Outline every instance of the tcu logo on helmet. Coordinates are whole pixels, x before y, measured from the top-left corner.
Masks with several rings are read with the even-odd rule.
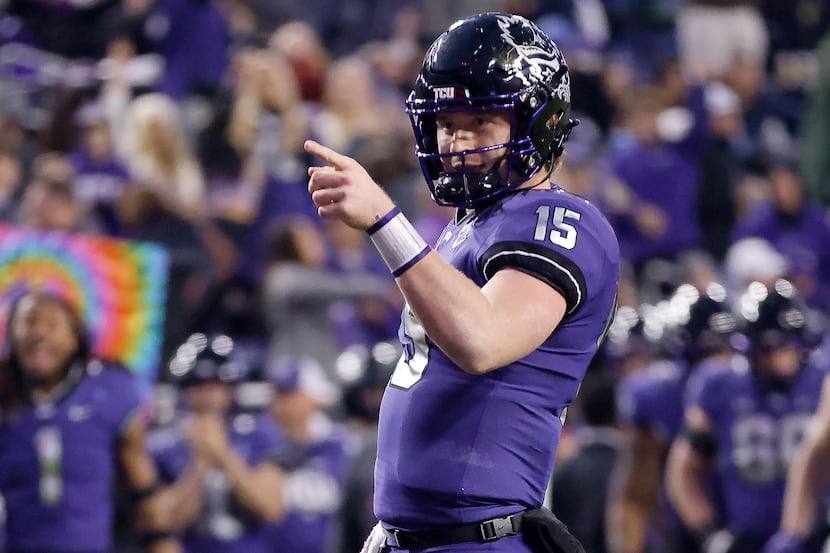
[[[434,93],[434,97],[436,100],[443,99],[453,99],[457,97],[469,97],[470,95],[468,90],[464,88],[448,86],[449,87],[435,87],[432,89]]]

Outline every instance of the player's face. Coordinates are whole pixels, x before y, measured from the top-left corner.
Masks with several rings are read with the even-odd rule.
[[[78,350],[79,342],[71,317],[65,308],[53,300],[36,296],[27,296],[20,301],[11,328],[12,347],[26,375],[34,381],[50,382],[60,377],[70,360]]]
[[[775,377],[787,380],[796,375],[800,368],[801,364],[801,351],[796,346],[787,345],[769,349],[760,355],[758,361],[762,369]]]
[[[304,424],[317,410],[317,406],[314,400],[306,394],[298,390],[282,390],[277,386],[271,406],[272,415],[280,423],[287,426],[295,426]]]
[[[484,111],[440,113],[436,116],[437,130],[437,143],[439,153],[459,153],[505,143],[510,140],[510,119],[508,110],[488,110]],[[465,172],[488,172],[505,156],[506,148],[467,154],[463,159]],[[442,158],[445,171],[462,171],[462,155]]]
[[[223,415],[229,411],[232,403],[233,393],[231,386],[222,382],[203,382],[191,386],[187,388],[187,405],[191,412],[202,414],[210,414]]]

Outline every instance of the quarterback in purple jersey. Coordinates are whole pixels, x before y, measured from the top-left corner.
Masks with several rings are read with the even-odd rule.
[[[572,400],[614,314],[619,264],[618,240],[597,207],[550,182],[574,122],[569,118],[570,90],[567,66],[558,48],[535,24],[519,16],[491,12],[461,20],[436,39],[428,51],[407,105],[416,138],[417,154],[435,202],[457,208],[455,218],[442,233],[433,251],[359,163],[310,140],[304,149],[327,162],[327,167],[310,167],[309,191],[321,217],[337,217],[351,226],[368,232],[406,299],[399,336],[405,350],[386,390],[380,412],[375,480],[375,514],[381,522],[368,537],[364,550],[507,551],[578,551],[582,549],[549,512],[540,511],[568,405]]]
[[[753,282],[738,301],[746,323],[745,330],[751,346],[744,363],[727,362],[698,371],[689,381],[683,433],[674,444],[669,456],[667,479],[669,495],[684,525],[700,537],[702,551],[709,553],[754,553],[760,550],[777,528],[782,510],[786,473],[793,454],[805,431],[807,422],[817,406],[823,371],[802,359],[809,318],[792,285],[784,280],[769,288],[758,282]],[[723,504],[722,516],[716,515],[711,498],[705,492],[704,478],[709,469],[718,474],[718,493]]]
[[[177,552],[178,544],[164,533],[165,506],[152,462],[144,447],[144,419],[139,415],[141,403],[137,387],[131,375],[124,369],[106,364],[92,357],[82,322],[70,304],[57,296],[40,293],[26,293],[12,305],[7,326],[8,355],[0,367],[0,493],[5,499],[8,514],[6,546],[10,552],[107,552],[112,547],[113,503],[116,470],[121,469],[136,501],[137,528],[147,540],[152,552]]]

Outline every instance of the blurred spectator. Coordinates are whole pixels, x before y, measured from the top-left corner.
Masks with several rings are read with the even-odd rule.
[[[68,157],[69,162],[73,165],[75,174],[74,185],[75,192],[80,202],[88,209],[96,212],[108,234],[116,234],[118,229],[115,211],[115,206],[128,182],[129,177],[126,168],[116,157],[115,148],[109,125],[102,107],[96,103],[89,103],[81,107],[76,116],[76,121],[81,131],[81,140],[77,147]]]
[[[304,101],[318,102],[322,100],[325,76],[331,62],[329,53],[323,44],[319,32],[307,22],[296,20],[283,24],[275,30],[268,40],[268,47],[286,59],[293,69],[299,86],[300,96]],[[331,13],[339,13],[337,9]]]
[[[158,90],[175,99],[181,99],[192,94],[211,94],[215,91],[227,69],[229,59],[230,29],[226,14],[219,9],[219,2],[200,0],[156,0],[155,7],[157,20],[156,25],[165,25],[166,32],[160,46],[160,52],[165,58],[165,71]]]
[[[791,157],[796,155],[797,144],[793,138],[799,124],[801,109],[800,103],[789,97],[787,93],[771,83],[762,66],[745,57],[737,57],[730,65],[722,79],[738,96],[743,107],[746,130],[758,149],[778,157]]]
[[[740,100],[732,90],[722,83],[715,81],[705,87],[705,99],[708,116],[709,136],[702,148],[700,159],[700,181],[698,193],[698,218],[702,234],[702,247],[717,259],[722,260],[731,240],[732,229],[736,219],[738,189],[744,172],[746,159],[752,152],[753,147],[745,131]]]
[[[650,87],[635,91],[628,100],[622,118],[622,126],[617,134],[616,145],[611,154],[612,171],[627,184],[626,194],[617,204],[618,211],[610,213],[610,219],[616,227],[622,255],[639,270],[648,260],[658,257],[673,259],[683,252],[698,246],[700,231],[697,221],[697,173],[695,165],[683,157],[665,143],[659,131],[658,118],[665,106],[658,92]]]
[[[321,367],[311,360],[280,358],[268,364],[269,377],[274,385],[275,394],[270,406],[270,412],[284,433],[284,439],[277,446],[272,459],[284,473],[283,494],[283,517],[276,523],[268,526],[265,532],[272,551],[281,550],[297,553],[324,553],[331,550],[335,531],[336,517],[341,503],[349,440],[344,428],[327,417],[322,411],[339,399],[339,391],[328,379]]]
[[[164,537],[169,507],[144,444],[145,428],[142,403],[135,381],[124,368],[100,361],[91,353],[86,329],[75,308],[59,296],[29,292],[19,297],[9,309],[4,357],[0,363],[0,489],[8,506],[7,546],[13,551],[105,551],[111,547],[116,473],[120,470],[134,502],[136,529],[149,539],[151,553],[175,552],[179,549],[173,541]]]
[[[226,132],[230,143],[234,147],[245,163],[244,178],[261,187],[263,179],[276,179],[290,182],[305,177],[304,169],[298,158],[302,149],[302,143],[308,132],[308,107],[301,103],[299,84],[289,64],[283,56],[270,50],[254,50],[240,53],[235,60],[236,78],[233,102]]]
[[[825,211],[817,205],[805,200],[803,185],[796,169],[787,163],[775,163],[771,169],[769,175],[771,194],[770,201],[758,205],[740,220],[735,229],[734,238],[759,237],[765,239],[788,260],[789,277],[802,293],[808,302],[817,306],[830,307],[830,221]]]
[[[119,153],[129,171],[131,178],[143,186],[149,186],[171,211],[188,220],[197,221],[203,218],[206,212],[205,186],[202,170],[191,149],[181,123],[178,107],[170,98],[162,94],[155,93],[140,96],[131,102],[127,111],[123,130],[120,136]]]
[[[168,522],[175,531],[181,532],[184,549],[189,553],[264,553],[270,551],[263,534],[264,522],[278,519],[283,513],[283,475],[270,459],[279,438],[276,428],[267,416],[233,413],[233,385],[245,378],[245,367],[233,360],[234,343],[228,336],[195,334],[179,347],[171,362],[171,372],[178,377],[183,390],[185,409],[171,426],[158,429],[149,438],[150,449],[162,479],[169,484],[177,509],[171,513]]]
[[[314,12],[315,7],[315,2],[307,2],[299,3],[293,0],[250,0],[250,5],[253,12],[257,26],[257,34],[263,36],[267,36],[275,29],[286,23],[296,20],[309,20],[309,14]]]
[[[100,229],[98,222],[94,219],[75,195],[73,182],[63,179],[54,179],[47,177],[37,177],[28,184],[24,193],[21,204],[19,224],[29,228],[48,231],[98,233]]]
[[[212,285],[220,280],[220,272],[216,257],[233,257],[220,252],[226,249],[221,235],[217,235],[208,223],[198,228],[169,210],[148,186],[132,185],[126,188],[117,205],[117,212],[122,237],[159,243],[169,249],[170,263],[167,286],[166,311],[169,315],[164,318],[162,358],[169,358],[175,348],[193,332],[194,318]]]
[[[400,120],[400,107],[378,97],[371,66],[366,60],[356,57],[350,57],[337,60],[327,72],[320,111],[313,116],[310,125],[311,134],[328,146],[349,155],[355,155],[362,142],[378,135],[386,136],[387,126],[390,121]]]
[[[103,56],[107,35],[107,24],[117,4],[117,0],[88,0],[81,2],[56,2],[49,0],[11,0],[6,9],[11,14],[18,16],[23,23],[26,33],[33,37],[35,45],[48,51],[72,58],[98,58]]]
[[[296,216],[284,219],[275,227],[272,234],[270,264],[263,284],[264,306],[270,334],[269,358],[273,360],[283,357],[311,358],[317,361],[329,375],[333,375],[336,359],[342,348],[337,328],[331,316],[331,307],[338,302],[345,300],[383,299],[390,296],[393,285],[388,279],[361,272],[345,274],[325,270],[326,252],[322,235],[309,218]]]
[[[606,503],[611,476],[615,461],[623,445],[623,436],[616,427],[615,405],[613,380],[602,373],[595,372],[588,374],[581,388],[577,408],[583,424],[577,431],[577,450],[575,454],[562,462],[556,464],[551,483],[552,494],[551,499],[552,509],[573,534],[582,543],[586,550],[595,553],[607,552],[605,531]]]
[[[694,81],[703,81],[724,76],[735,58],[742,57],[755,66],[763,68],[766,62],[769,44],[768,32],[759,9],[757,0],[687,0],[677,16],[677,30],[679,51],[687,76]]]
[[[10,223],[16,220],[22,193],[22,165],[16,153],[10,150],[0,148],[0,222]]]
[[[16,154],[21,163],[24,177],[28,176],[31,164],[34,158],[39,152],[39,147],[24,124],[25,114],[18,112],[6,111],[17,107],[3,95],[3,90],[7,88],[5,83],[0,89],[0,98],[4,100],[0,108],[0,147]]]
[[[74,169],[68,158],[63,153],[51,151],[47,151],[39,154],[32,162],[31,173],[32,180],[63,181],[69,182],[73,180],[75,173]]]
[[[413,77],[418,72],[423,56],[423,46],[421,42],[421,31],[423,24],[423,17],[421,12],[416,6],[402,7],[396,14],[393,29],[389,38],[385,40],[370,41],[356,51],[357,55],[364,57],[371,62],[380,80],[378,85],[382,88],[387,86],[388,90],[381,90],[381,95],[395,94],[405,97],[410,93]]]
[[[345,56],[353,54],[361,45],[369,41],[388,38],[395,26],[395,19],[400,9],[419,4],[413,0],[318,0],[316,13],[312,14],[310,18],[319,31],[328,51],[337,56]],[[465,15],[485,11],[481,6],[482,0],[478,0],[475,12],[469,12]]]
[[[284,215],[305,214],[311,216],[316,214],[316,208],[308,198],[305,154],[302,150],[302,143],[308,136],[311,105],[301,101],[298,80],[286,58],[272,49],[241,52],[235,60],[236,78],[233,102],[225,133],[242,162],[241,173],[233,195],[241,208],[251,210],[241,269],[245,277],[259,284],[268,258],[267,234],[274,221]]]

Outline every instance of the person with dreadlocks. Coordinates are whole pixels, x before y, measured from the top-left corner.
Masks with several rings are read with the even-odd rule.
[[[7,505],[7,548],[10,553],[45,552],[103,552],[111,551],[114,513],[114,487],[119,469],[125,478],[135,510],[135,528],[150,553],[179,552],[177,541],[164,532],[165,511],[171,507],[157,481],[156,471],[144,445],[145,427],[140,394],[131,374],[120,366],[100,360],[92,354],[88,334],[76,309],[65,299],[46,292],[26,292],[12,304],[7,318],[5,353],[0,363],[0,491]]]

